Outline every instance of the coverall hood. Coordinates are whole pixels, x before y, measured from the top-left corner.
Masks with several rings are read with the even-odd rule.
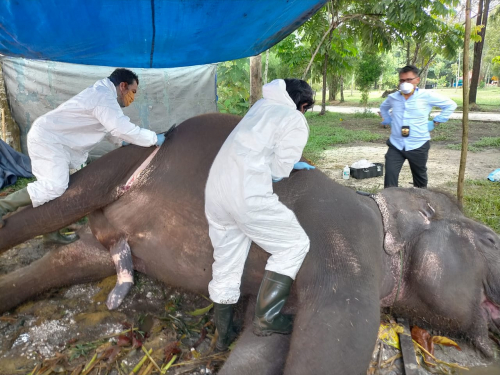
[[[286,90],[286,82],[282,79],[276,79],[267,84],[263,86],[263,97],[266,99],[272,100],[288,106],[295,109],[297,108],[296,104],[293,101]]]

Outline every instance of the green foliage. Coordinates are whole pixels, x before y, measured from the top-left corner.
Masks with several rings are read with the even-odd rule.
[[[496,232],[500,234],[500,215],[497,214],[500,212],[500,195],[498,194],[499,184],[486,180],[465,180],[464,197],[464,210],[467,216],[471,217],[483,223],[488,226]]]
[[[380,119],[380,117],[375,113],[374,113],[366,108],[365,107],[364,111],[356,111],[353,115],[354,118],[376,118]]]
[[[248,111],[249,105],[249,60],[247,58],[237,60],[229,61],[218,64],[217,69],[217,81],[218,107],[220,112],[240,115],[244,115]]]
[[[482,137],[480,140],[474,143],[474,146],[482,148],[486,148],[493,147],[497,148],[500,147],[500,137]]]
[[[36,180],[36,178],[25,178],[19,177],[21,178],[18,178],[15,184],[6,187],[0,190],[0,192],[4,192],[9,193],[19,190],[20,190],[26,187],[28,183],[32,182]]]
[[[361,54],[361,58],[358,62],[356,69],[356,83],[358,87],[362,94],[360,103],[365,106],[367,105],[369,97],[369,91],[371,87],[377,82],[380,77],[382,73],[382,62],[381,57],[374,53],[365,53],[367,52]]]
[[[478,141],[468,145],[468,151],[475,152],[480,152],[482,149],[487,148],[496,148],[500,147],[500,137],[482,137],[482,138],[478,140]],[[452,144],[447,146],[448,148],[456,150],[461,150],[461,144]]]
[[[322,117],[315,113],[307,113],[306,116],[310,129],[310,134],[308,142],[304,150],[304,156],[314,162],[320,159],[323,151],[332,148],[336,145],[343,144],[347,144],[359,141],[368,142],[379,140],[382,136],[368,131],[362,130],[359,131],[349,130],[339,126],[344,118],[355,117],[352,115],[327,112]]]

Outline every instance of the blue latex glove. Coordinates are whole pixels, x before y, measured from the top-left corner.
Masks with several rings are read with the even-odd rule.
[[[428,121],[428,131],[430,131],[434,130],[434,121],[430,120],[432,121]]]
[[[315,169],[315,167],[308,164],[309,163],[303,162],[299,162],[295,163],[293,168],[297,170],[301,170],[304,169],[308,170]]]
[[[126,146],[130,145],[130,143],[123,141],[122,142],[122,146]]]
[[[283,178],[273,178],[272,181],[274,183],[281,181]]]
[[[160,146],[164,143],[165,139],[165,135],[163,134],[157,134],[157,141],[156,146]]]

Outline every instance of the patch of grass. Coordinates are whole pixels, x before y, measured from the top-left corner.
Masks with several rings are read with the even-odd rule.
[[[379,116],[371,111],[370,111],[365,108],[365,110],[363,111],[356,111],[353,115],[354,118],[376,118],[381,120]]]
[[[500,147],[500,137],[483,137],[478,141],[474,143],[474,146],[477,147],[481,147],[485,148],[490,147]]]
[[[461,128],[461,122],[457,121],[447,121],[449,122],[439,124],[434,130],[431,134],[432,141],[448,141],[456,138],[457,133]]]
[[[460,143],[458,144],[451,144],[447,145],[447,148],[454,150],[461,150],[461,145]],[[473,152],[479,152],[480,150],[479,148],[472,146],[474,145],[469,144],[468,147],[468,151]]]
[[[485,87],[487,88],[478,89],[477,96],[477,106],[471,110],[491,112],[498,112],[500,105],[500,87]],[[462,111],[463,97],[462,89],[460,86],[458,89],[452,88],[447,88],[433,89],[432,92],[439,94],[452,99],[458,104],[458,111]],[[334,105],[361,107],[360,106],[361,93],[357,90],[353,90],[352,96],[350,88],[344,89],[344,96],[345,102],[341,103],[337,102],[333,102]],[[370,94],[368,106],[373,107],[378,107],[386,99],[381,97],[384,90],[372,90]],[[321,104],[322,94],[320,90],[315,96],[316,104]],[[328,101],[326,105],[330,105]]]
[[[464,197],[464,210],[467,216],[483,223],[491,228],[496,232],[500,234],[500,215],[497,214],[500,212],[500,183],[487,180],[465,180]]]
[[[474,152],[478,152],[485,148],[491,148],[500,147],[500,137],[483,137],[478,140],[478,141],[468,145],[468,151]],[[447,145],[447,148],[455,150],[461,150],[461,144],[449,144],[451,145]]]
[[[358,141],[367,142],[376,141],[382,138],[382,136],[365,130],[361,130],[357,131],[353,130],[345,129],[339,126],[344,117],[353,117],[337,113],[328,112],[322,116],[315,114],[309,114],[307,117],[310,128],[310,133],[309,140],[304,150],[304,156],[314,162],[320,159],[322,152],[335,146],[335,145],[353,143]]]
[[[36,180],[36,178],[32,177],[34,178],[18,178],[15,184],[6,187],[0,190],[0,192],[5,192],[10,193],[24,188],[28,185],[27,184]]]

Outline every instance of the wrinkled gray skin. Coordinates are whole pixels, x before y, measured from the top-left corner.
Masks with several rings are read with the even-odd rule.
[[[454,201],[444,194],[427,190],[390,188],[373,198],[358,195],[348,188],[340,186],[317,170],[294,172],[288,179],[273,185],[280,200],[294,211],[311,240],[311,248],[297,277],[287,309],[296,313],[293,335],[287,336],[256,337],[251,331],[251,324],[247,324],[221,374],[365,374],[376,339],[381,307],[394,304],[395,311],[416,323],[430,326],[447,334],[467,335],[484,354],[492,354],[487,342],[488,328],[498,331],[500,320],[500,239],[492,230],[463,216]],[[233,116],[212,114],[191,118],[175,130],[134,185],[127,192],[122,188],[129,177],[153,149],[128,146],[112,152],[72,176],[69,189],[62,197],[35,209],[28,208],[11,216],[0,231],[0,247],[2,251],[33,236],[55,230],[89,213],[93,235],[83,232],[78,242],[49,252],[45,257],[0,279],[1,310],[5,311],[49,288],[101,279],[116,272],[107,250],[123,248],[127,242],[132,250],[135,269],[171,285],[206,294],[211,275],[212,253],[204,211],[204,188],[210,165],[222,143],[240,119]],[[254,245],[250,252],[242,282],[242,294],[257,294],[267,257],[266,253]],[[254,307],[250,303],[246,320],[250,319]],[[397,289],[400,272],[402,276],[398,294]]]

